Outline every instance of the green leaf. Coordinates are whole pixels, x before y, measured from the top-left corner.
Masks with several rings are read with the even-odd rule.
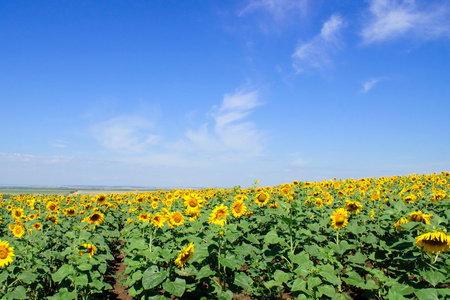
[[[264,238],[264,242],[270,245],[271,244],[278,244],[280,242],[280,238],[278,236],[277,232],[272,230],[266,234]]]
[[[318,277],[309,276],[307,280],[308,289],[312,290],[315,287],[321,284],[322,282],[322,280]]]
[[[72,265],[64,264],[54,273],[53,272],[52,277],[53,281],[58,282],[60,282],[66,277],[74,271]]]
[[[368,258],[367,256],[358,251],[352,256],[350,256],[348,260],[353,263],[357,264],[364,265],[366,261]]]
[[[87,271],[92,269],[92,265],[88,263],[83,263],[77,266],[79,270],[80,269],[82,271]]]
[[[225,257],[219,257],[219,260],[220,264],[231,269],[231,270],[235,270],[241,266],[236,262],[236,260],[234,256],[230,256],[230,257],[223,258]]]
[[[252,286],[251,285],[253,282],[252,278],[242,272],[238,272],[236,276],[235,277],[234,284],[238,286],[242,287],[248,291],[252,290]]]
[[[217,293],[218,299],[219,300],[232,300],[233,298],[233,292],[229,290],[225,291],[222,291],[222,290]]]
[[[318,287],[318,291],[319,295],[317,296],[325,295],[329,297],[334,297],[334,296],[336,293],[334,286],[330,285],[323,285]]]
[[[186,282],[185,280],[180,278],[176,278],[175,281],[172,281],[166,280],[162,285],[165,290],[171,294],[177,296],[177,297],[181,297],[184,293],[186,289]]]
[[[436,289],[423,289],[416,291],[414,294],[417,296],[418,300],[439,300],[438,293]]]
[[[203,278],[211,277],[211,276],[216,274],[216,272],[211,270],[210,266],[208,265],[204,265],[198,272],[196,276],[196,279],[199,280]]]
[[[292,274],[286,273],[280,270],[276,270],[274,274],[274,277],[275,281],[279,283],[279,285],[283,285],[281,284],[286,283],[290,280]]]
[[[445,282],[446,278],[446,276],[440,272],[436,271],[430,271],[424,271],[420,272],[420,275],[428,282],[434,287],[440,283],[441,283]]]
[[[89,281],[87,274],[81,274],[81,275],[76,277],[74,281],[74,282],[77,286],[84,287],[88,285]]]
[[[335,275],[334,268],[332,265],[326,264],[328,265],[325,265],[319,266],[319,270],[318,274],[324,279],[328,282],[335,285],[339,285],[341,284],[341,280]]]
[[[295,279],[292,286],[291,291],[300,291],[304,292],[309,293],[309,292],[306,287],[306,281],[301,278],[296,278],[298,279]]]
[[[402,294],[397,292],[394,290],[390,289],[387,295],[387,299],[390,300],[404,300],[408,298],[403,297],[403,295]]]
[[[17,286],[13,291],[6,294],[7,299],[26,299],[28,298],[26,293],[26,289],[22,286]]]
[[[38,276],[38,275],[30,271],[24,271],[19,275],[17,279],[25,283],[29,284],[33,282]]]
[[[142,278],[142,285],[145,290],[148,290],[153,288],[157,286],[163,282],[167,277],[167,272],[159,272],[158,267],[156,266],[151,266],[151,267],[144,271]]]
[[[269,289],[270,289],[274,286],[279,286],[283,285],[278,282],[274,280],[269,280],[271,281],[264,282],[264,286]]]
[[[249,234],[246,239],[251,243],[254,244],[259,245],[260,243],[261,242],[257,239],[256,238],[253,234]]]
[[[396,293],[404,296],[412,294],[415,290],[414,288],[408,285],[397,283],[399,282],[395,282],[390,288],[390,291],[394,291]]]

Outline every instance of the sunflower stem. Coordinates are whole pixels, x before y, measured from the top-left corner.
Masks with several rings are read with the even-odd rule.
[[[338,246],[339,244],[339,230],[337,230],[336,233],[336,240]]]

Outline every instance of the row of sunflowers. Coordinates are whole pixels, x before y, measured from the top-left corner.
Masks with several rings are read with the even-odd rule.
[[[438,174],[398,176],[375,178],[294,182],[271,187],[259,187],[257,181],[250,189],[237,187],[230,189],[207,188],[202,190],[180,189],[90,196],[24,195],[0,198],[0,284],[0,297],[8,299],[93,299],[113,288],[104,278],[109,274],[114,252],[120,251],[125,254],[123,262],[127,267],[121,283],[128,287],[128,294],[138,299],[205,298],[231,299],[242,297],[258,299],[277,297],[287,299],[350,299],[362,296],[371,299],[436,299],[450,297],[450,236],[447,232],[450,222],[450,172]]]

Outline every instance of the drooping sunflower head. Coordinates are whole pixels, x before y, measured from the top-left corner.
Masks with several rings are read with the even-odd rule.
[[[103,214],[98,212],[94,212],[94,213],[90,215],[84,219],[83,218],[83,222],[88,222],[88,224],[92,224],[99,225],[104,222],[104,216]]]
[[[189,246],[183,248],[179,254],[176,260],[175,259],[175,264],[180,268],[186,265],[186,264],[192,257],[194,253],[194,245],[192,241]]]
[[[83,243],[85,244],[81,244],[80,246],[86,248],[78,251],[80,255],[87,253],[89,254],[89,258],[90,258],[97,253],[97,250],[95,246],[91,244],[87,243]]]
[[[416,211],[418,212],[413,212],[409,215],[408,220],[408,221],[413,222],[420,222],[427,225],[430,225],[430,221],[433,214],[423,214],[422,211]]]
[[[41,230],[42,226],[41,223],[38,222],[32,225],[33,230],[34,229],[37,230]]]
[[[53,224],[57,224],[59,220],[58,216],[53,214],[49,214],[46,216],[46,220],[50,220]]]
[[[233,215],[235,218],[239,218],[246,214],[247,210],[247,208],[244,202],[242,201],[236,200],[234,204],[231,206],[231,210]]]
[[[148,213],[142,213],[137,217],[140,221],[144,222],[148,222],[152,219],[152,215]]]
[[[156,213],[153,217],[150,223],[156,227],[160,228],[164,225],[165,219],[160,213]]]
[[[450,251],[450,236],[446,232],[440,231],[435,231],[433,232],[428,232],[416,237],[416,241],[415,245],[419,247],[423,251],[429,254],[434,253],[438,254],[441,252]]]
[[[9,242],[0,240],[0,267],[3,267],[8,265],[8,264],[13,262],[13,261],[12,257],[15,256],[13,247],[9,247]]]
[[[345,205],[345,209],[349,211],[353,214],[357,214],[361,211],[363,206],[360,202],[356,201],[346,200]]]
[[[348,213],[346,209],[342,208],[338,208],[338,209],[334,211],[330,217],[331,221],[331,226],[335,229],[341,229],[347,226],[348,224]]]
[[[408,223],[408,219],[407,219],[403,217],[401,218],[393,225],[396,230],[401,231],[405,230],[405,228],[401,226],[401,224],[405,224]]]

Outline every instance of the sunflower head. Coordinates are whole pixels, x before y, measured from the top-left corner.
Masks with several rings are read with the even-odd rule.
[[[84,219],[83,218],[83,222],[88,222],[88,224],[92,224],[99,225],[104,222],[104,216],[102,213],[98,212],[94,212],[94,213],[90,215]]]
[[[235,218],[239,218],[246,214],[247,210],[247,208],[244,202],[242,201],[237,200],[231,207],[231,209],[232,213]]]
[[[13,247],[9,247],[9,243],[6,241],[4,241],[0,240],[0,267],[3,267],[8,265],[8,264],[13,262],[13,261],[12,257],[15,256]]]
[[[183,248],[175,261],[175,264],[180,268],[186,265],[186,264],[192,257],[194,253],[194,245],[192,241],[189,246]]]
[[[356,201],[346,200],[345,205],[345,209],[349,211],[353,214],[357,214],[361,211],[363,206],[360,202]]]
[[[18,238],[22,237],[25,232],[25,228],[24,227],[20,225],[16,225],[15,227],[14,225],[13,231],[13,235],[17,238]]]
[[[160,228],[164,225],[165,219],[160,213],[156,213],[153,217],[151,221],[152,225],[154,225],[156,227]]]
[[[215,224],[223,226],[227,223],[226,217],[229,213],[228,212],[228,208],[223,204],[220,205],[222,206],[216,206],[216,207],[211,213],[209,219],[209,223],[211,224]]]
[[[86,248],[78,251],[80,255],[87,253],[89,254],[89,258],[90,258],[97,253],[97,250],[95,246],[91,244],[87,243],[83,243],[85,244],[81,244],[80,246]]]
[[[261,191],[256,195],[254,199],[255,203],[261,206],[263,206],[267,204],[270,199],[270,198],[269,194],[263,191]]]
[[[427,225],[430,225],[430,221],[433,214],[423,214],[422,211],[416,211],[418,212],[413,212],[409,215],[408,220],[408,221],[413,222],[420,222]]]
[[[181,212],[174,212],[170,214],[169,221],[170,225],[175,226],[180,226],[184,224],[184,217]]]
[[[441,252],[450,251],[450,236],[446,232],[442,231],[435,231],[433,232],[428,232],[416,237],[416,241],[415,245],[425,252],[430,254],[433,253],[439,254]]]
[[[331,226],[335,229],[341,229],[347,226],[348,224],[348,213],[346,209],[342,208],[339,208],[333,212],[331,218],[330,216],[331,222]]]

